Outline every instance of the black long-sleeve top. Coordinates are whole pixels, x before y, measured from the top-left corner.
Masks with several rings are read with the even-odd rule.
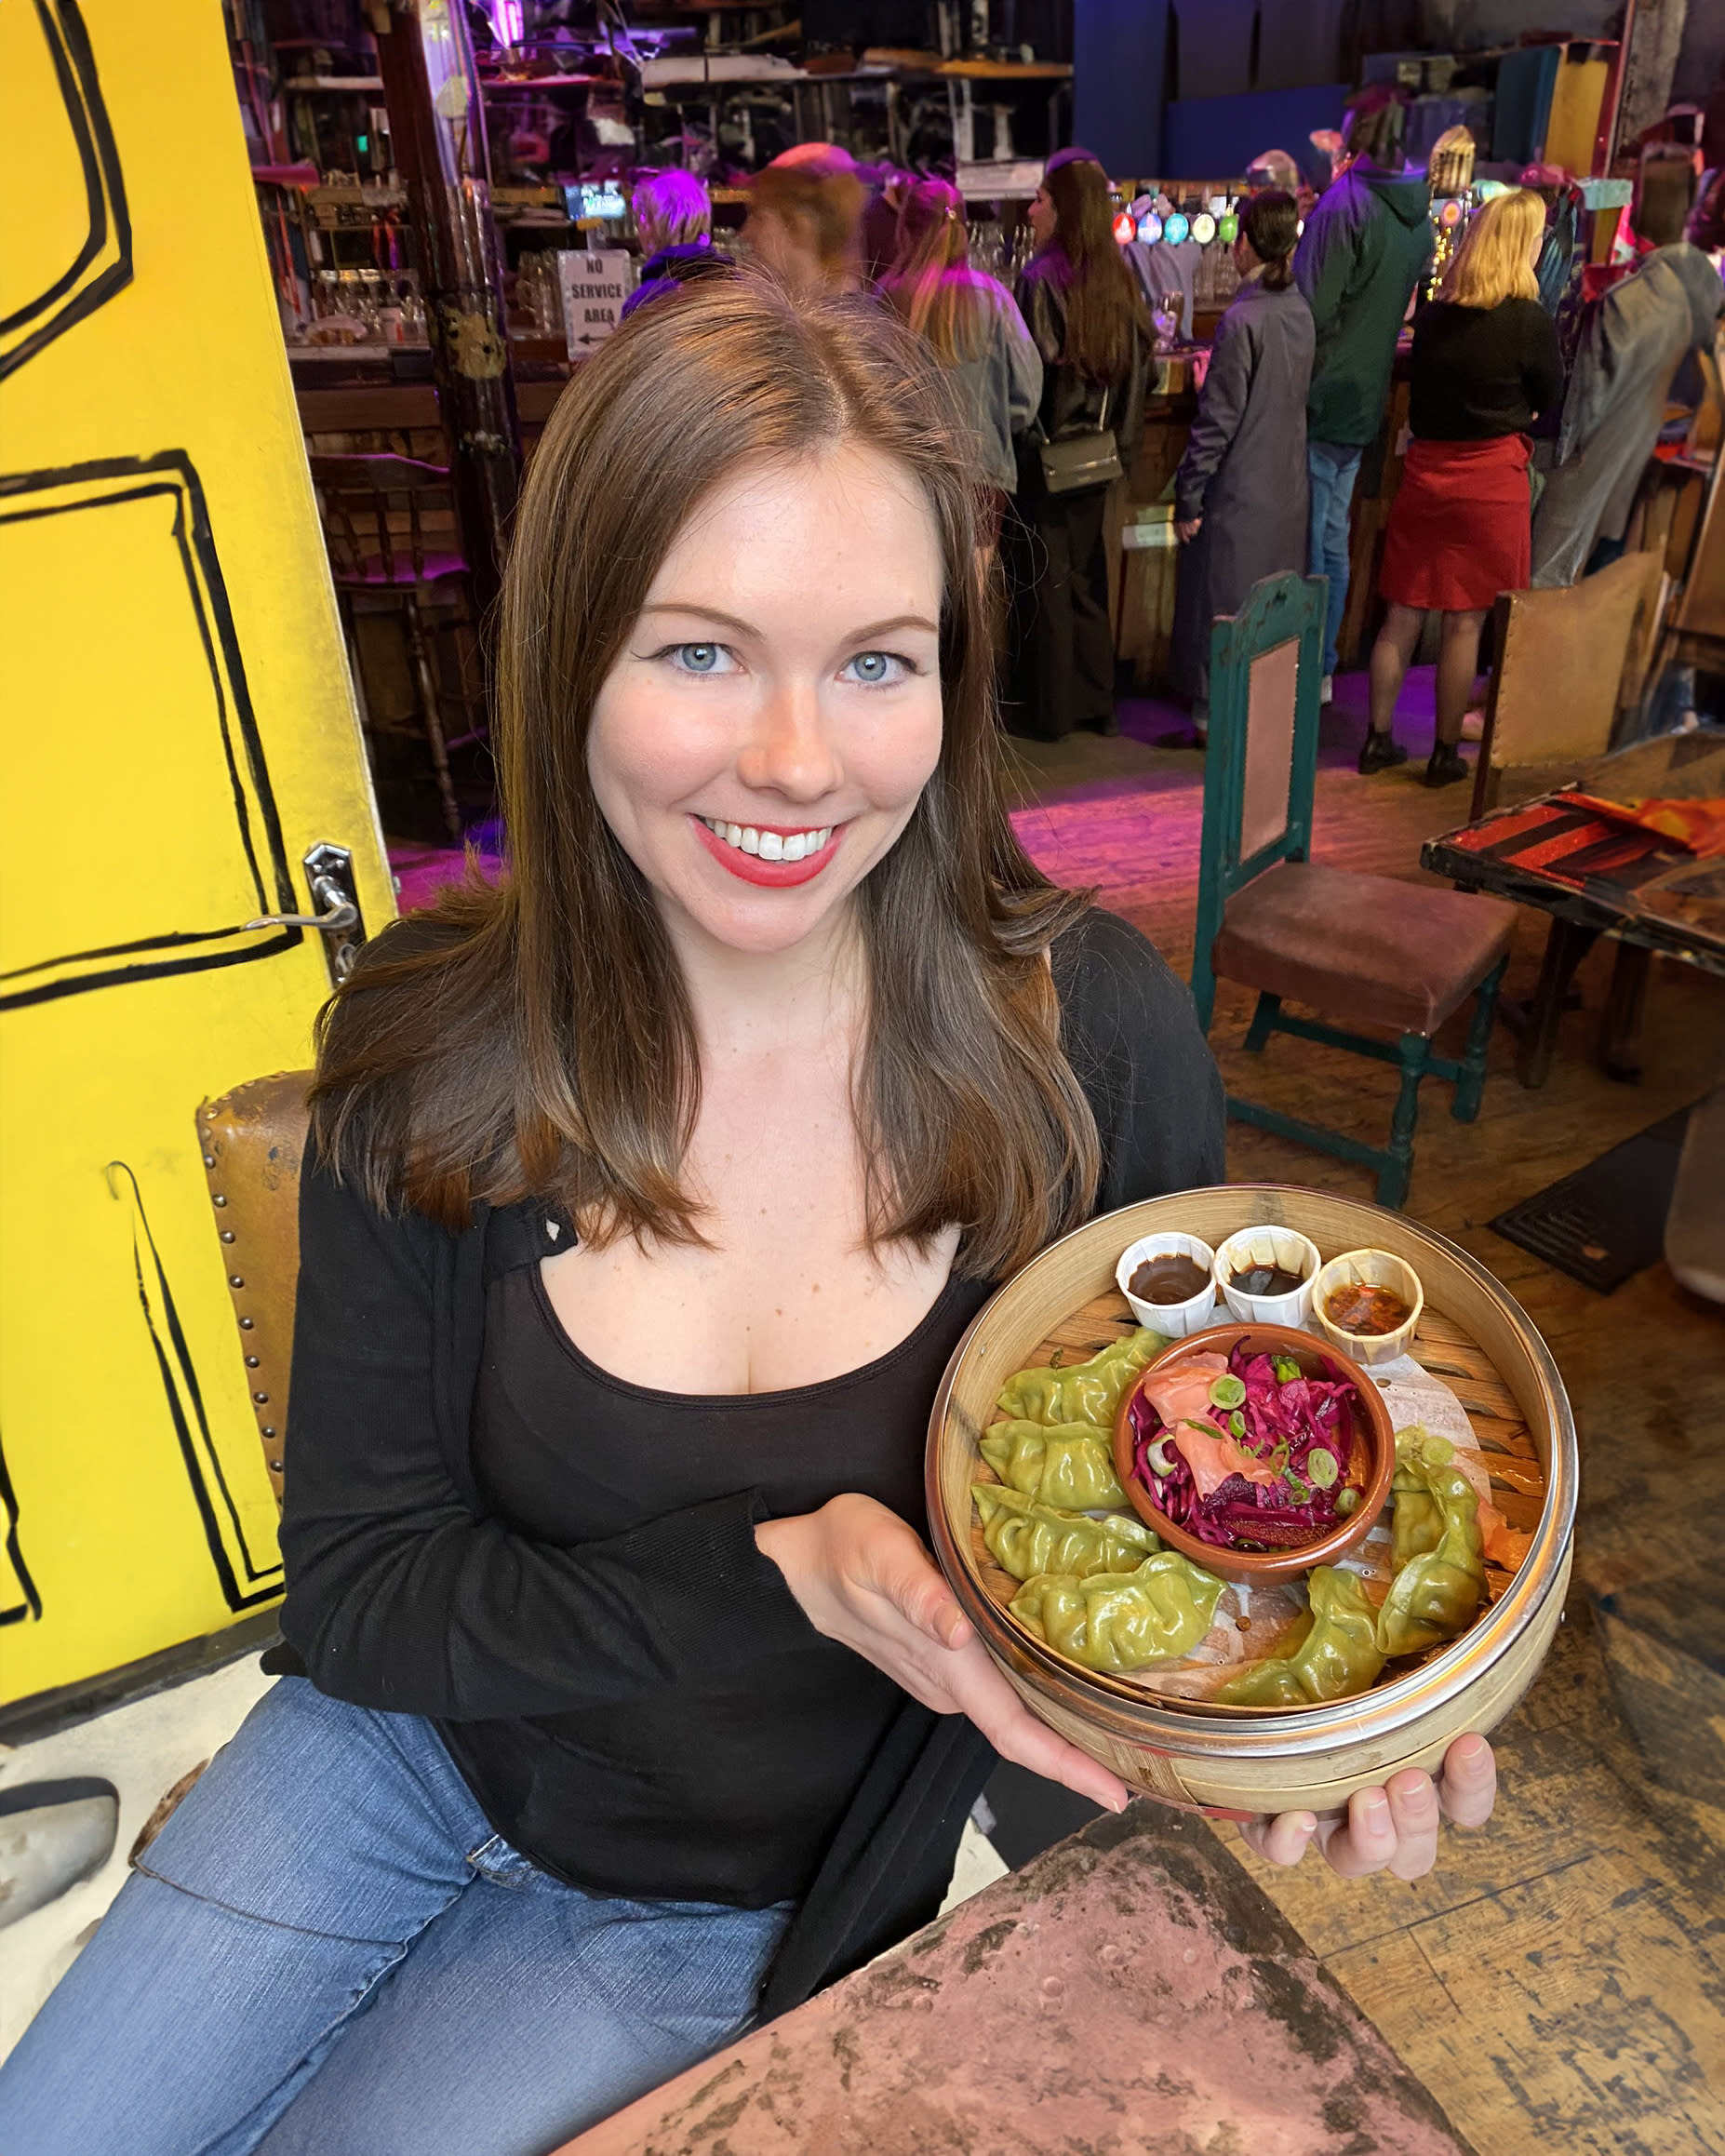
[[[869,1370],[794,1394],[706,1403],[623,1386],[584,1363],[536,1292],[538,1260],[568,1242],[567,1218],[549,1201],[488,1211],[458,1236],[409,1212],[387,1218],[313,1158],[301,1181],[301,1247],[282,1542],[288,1581],[276,1669],[299,1670],[333,1696],[433,1719],[495,1828],[550,1872],[606,1893],[757,1905],[789,1896],[801,1902],[767,2005],[774,2012],[932,1913],[965,1811],[989,1759],[982,1738],[906,1699],[868,1663],[816,1633],[753,1536],[756,1521],[864,1486],[925,1531],[918,1481],[928,1413],[947,1348],[985,1290],[954,1281],[912,1339]],[[1105,1160],[1098,1211],[1222,1177],[1221,1085],[1185,991],[1134,930],[1093,912],[1054,946],[1064,1046],[1096,1114]]]
[[[1563,392],[1562,365],[1555,323],[1536,301],[1511,298],[1488,310],[1437,300],[1422,308],[1416,316],[1411,360],[1410,422],[1414,437],[1429,440],[1483,440],[1528,431],[1536,417],[1556,408]]]

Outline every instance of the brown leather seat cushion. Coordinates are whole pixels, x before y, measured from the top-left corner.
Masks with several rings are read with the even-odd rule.
[[[1506,951],[1516,916],[1515,906],[1496,899],[1310,864],[1280,863],[1230,899],[1211,954],[1217,976],[1294,1000],[1347,1022],[1430,1036]]]

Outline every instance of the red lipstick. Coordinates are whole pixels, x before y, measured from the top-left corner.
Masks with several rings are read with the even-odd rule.
[[[815,853],[793,862],[765,860],[733,846],[715,833],[700,816],[689,817],[697,836],[712,856],[729,873],[747,883],[769,888],[788,888],[805,884],[822,872],[838,850],[845,826],[837,824],[826,845]],[[781,837],[797,835],[783,827],[754,826],[758,830],[778,830]]]

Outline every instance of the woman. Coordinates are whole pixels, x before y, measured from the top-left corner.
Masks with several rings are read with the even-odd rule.
[[[647,177],[635,186],[631,203],[642,241],[643,260],[635,290],[625,300],[621,313],[625,317],[640,307],[699,277],[727,273],[734,267],[734,258],[712,245],[710,200],[704,184],[693,174],[674,167]]]
[[[975,442],[977,467],[991,487],[1009,495],[1016,491],[1018,474],[1015,439],[1028,428],[1037,410],[1043,382],[1043,362],[1013,300],[1001,285],[968,263],[969,235],[962,195],[943,180],[927,180],[911,186],[901,205],[896,257],[880,282],[881,294],[925,342],[948,374]]]
[[[867,192],[848,153],[826,144],[802,144],[775,159],[752,179],[742,238],[750,258],[763,265],[794,294],[810,299],[862,290],[861,230]]]
[[[378,937],[325,1017],[306,1167],[286,1513],[286,1674],[178,1809],[0,2077],[0,2146],[11,2156],[368,2152],[366,2156],[523,2156],[550,2148],[899,1936],[937,1906],[965,1816],[996,1750],[1117,1810],[1123,1785],[1027,1713],[972,1633],[921,1543],[926,1421],[946,1359],[997,1278],[1095,1209],[1213,1179],[1223,1170],[1221,1088],[1184,991],[1135,931],[1045,882],[1017,846],[1001,800],[973,496],[936,371],[884,309],[802,301],[742,278],[692,285],[623,324],[570,382],[528,467],[501,608],[497,732],[511,868]],[[1427,1777],[1359,1795],[1326,1853],[1341,1870],[1430,1868],[1439,1801]],[[1491,1753],[1474,1738],[1449,1761],[1447,1806],[1467,1820],[1490,1811]],[[1272,1858],[1291,1862],[1316,1834],[1309,1813],[1250,1829]]]
[[[1052,158],[1028,214],[1036,249],[1022,277],[1017,301],[1046,365],[1037,435],[1021,450],[1017,517],[1010,550],[1014,632],[1010,730],[1026,737],[1054,741],[1083,726],[1107,735],[1117,731],[1113,698],[1115,663],[1103,522],[1107,481],[1066,492],[1049,489],[1040,446],[1089,442],[1101,453],[1117,448],[1121,469],[1129,469],[1142,425],[1145,374],[1156,335],[1137,286],[1114,237],[1108,183],[1100,165],[1080,151]]]
[[[1258,580],[1283,571],[1303,572],[1307,556],[1307,501],[1304,453],[1305,412],[1316,338],[1311,314],[1291,278],[1290,257],[1299,236],[1299,210],[1291,193],[1270,188],[1255,194],[1243,206],[1233,252],[1242,284],[1217,328],[1193,427],[1175,481],[1175,535],[1182,547],[1174,623],[1174,671],[1177,683],[1193,700],[1193,719],[1200,739],[1207,734],[1210,633],[1215,617],[1237,612]]]
[[[1474,680],[1481,629],[1499,592],[1527,587],[1531,556],[1530,427],[1562,394],[1557,330],[1540,301],[1534,266],[1545,238],[1544,205],[1531,190],[1515,189],[1488,202],[1476,215],[1432,301],[1416,315],[1411,368],[1411,444],[1387,528],[1379,587],[1389,609],[1371,656],[1371,726],[1357,762],[1362,774],[1393,768],[1408,758],[1392,731],[1397,703],[1428,609],[1442,614],[1437,677],[1437,737],[1424,782],[1438,787],[1469,776],[1458,746]]]

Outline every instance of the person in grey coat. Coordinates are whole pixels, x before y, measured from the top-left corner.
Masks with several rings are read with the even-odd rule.
[[[1651,204],[1638,213],[1645,236],[1660,244],[1598,301],[1584,327],[1565,401],[1555,464],[1537,506],[1532,531],[1531,583],[1534,587],[1564,587],[1617,556],[1651,453],[1657,441],[1673,380],[1688,354],[1711,346],[1725,297],[1725,284],[1705,250],[1683,240],[1680,221],[1672,233],[1657,227]]]
[[[1284,570],[1304,571],[1307,549],[1306,406],[1316,341],[1311,309],[1293,282],[1290,261],[1298,234],[1298,208],[1292,194],[1270,188],[1251,196],[1243,208],[1235,250],[1242,285],[1218,327],[1195,422],[1175,481],[1175,533],[1182,545],[1174,625],[1173,668],[1176,683],[1193,701],[1193,720],[1201,738],[1207,730],[1210,633],[1214,617],[1237,611],[1257,581]]]
[[[1043,388],[1043,359],[1011,297],[999,283],[969,265],[964,199],[950,183],[934,178],[912,186],[902,204],[895,258],[880,279],[879,292],[924,340],[949,375],[973,439],[979,472],[994,488],[1008,495],[1017,490],[1018,468],[1015,443],[1036,418]]]

